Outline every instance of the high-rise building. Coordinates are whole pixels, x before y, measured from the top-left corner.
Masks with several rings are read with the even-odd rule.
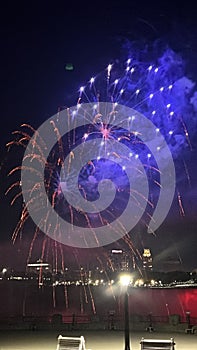
[[[30,272],[39,273],[41,269],[43,273],[44,272],[51,272],[51,265],[48,263],[44,262],[40,259],[35,262],[33,263],[28,263],[27,266],[27,273],[32,273]]]
[[[146,248],[145,248],[142,256],[143,268],[145,270],[152,270],[153,265],[153,261],[152,256],[150,249]]]
[[[112,249],[110,252],[110,259],[111,269],[115,271],[128,271],[130,268],[130,261],[128,253],[120,249]]]

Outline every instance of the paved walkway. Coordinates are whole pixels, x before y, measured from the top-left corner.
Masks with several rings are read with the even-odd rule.
[[[57,338],[59,334],[67,336],[77,336],[84,335],[87,349],[96,350],[124,350],[124,336],[123,332],[117,331],[90,331],[72,332],[42,331],[0,331],[0,350],[56,350],[57,342]],[[195,335],[180,333],[156,333],[136,332],[131,334],[130,338],[131,340],[131,350],[140,350],[140,341],[142,337],[146,338],[169,339],[173,337],[176,344],[175,346],[175,350],[197,350],[197,334],[193,334]]]

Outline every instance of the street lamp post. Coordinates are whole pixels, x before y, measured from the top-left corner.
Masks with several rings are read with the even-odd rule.
[[[125,327],[124,331],[125,335],[125,350],[130,350],[130,337],[129,330],[130,332],[129,327],[129,314],[128,291],[128,287],[126,287],[126,289],[124,297],[124,311],[125,323]]]
[[[188,329],[192,328],[191,327],[190,313],[190,311],[186,311],[186,320]]]
[[[125,350],[130,350],[130,336],[129,317],[129,301],[128,286],[131,280],[131,279],[130,275],[122,275],[120,279],[120,282],[121,284],[124,288],[124,330]]]

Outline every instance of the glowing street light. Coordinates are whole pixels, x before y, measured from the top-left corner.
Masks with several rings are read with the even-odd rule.
[[[127,286],[127,288],[131,281],[131,276],[128,274],[123,274],[125,275],[121,275],[120,278],[120,284],[123,286]]]
[[[130,338],[129,319],[129,300],[128,291],[128,287],[131,281],[131,275],[129,274],[124,274],[120,276],[120,283],[124,288],[124,317],[125,321],[124,326],[124,332],[125,338],[124,336],[125,342],[125,350],[130,350]]]

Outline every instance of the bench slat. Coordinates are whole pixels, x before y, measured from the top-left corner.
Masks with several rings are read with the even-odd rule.
[[[170,340],[154,339],[145,339],[143,337],[140,343],[141,345],[141,350],[172,350],[176,349],[174,348],[175,342],[174,344],[174,340],[172,337]]]
[[[61,335],[59,335],[58,340],[58,342],[56,350],[86,350],[85,347],[85,341],[83,336],[79,337],[64,337]]]

